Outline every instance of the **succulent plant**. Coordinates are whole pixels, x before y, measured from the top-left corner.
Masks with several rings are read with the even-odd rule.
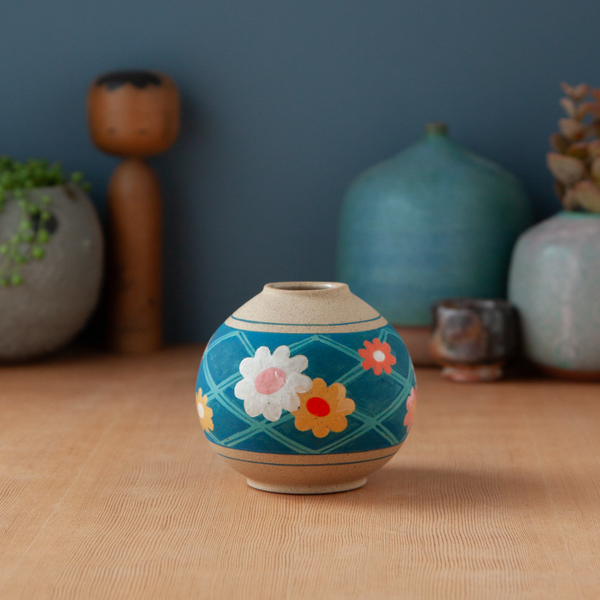
[[[559,119],[558,123],[560,132],[551,135],[550,143],[554,151],[547,154],[547,164],[555,179],[555,189],[559,198],[567,210],[586,211],[600,213],[600,89],[594,89],[586,84],[580,84],[574,87],[562,82],[561,87],[566,96],[560,99],[560,104],[567,114],[566,118]]]
[[[39,195],[30,193],[35,188],[65,184],[68,180],[62,173],[60,163],[48,165],[47,161],[31,159],[26,162],[16,161],[6,156],[0,156],[0,218],[7,201],[16,201],[21,209],[21,220],[15,232],[4,232],[3,239],[0,239],[0,287],[22,284],[21,266],[31,261],[43,259],[45,252],[44,245],[48,243],[56,227],[56,222],[50,210],[51,197],[45,194]],[[83,175],[79,172],[70,174],[70,181],[81,185],[84,190],[89,189],[89,184],[83,181]]]

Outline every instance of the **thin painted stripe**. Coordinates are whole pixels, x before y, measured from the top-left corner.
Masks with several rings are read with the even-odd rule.
[[[308,324],[286,323],[264,322],[242,319],[231,315],[231,318],[238,321],[254,324],[281,326],[306,327],[329,327],[344,326],[365,323],[376,321],[382,318],[381,315],[371,319],[353,322],[326,324]]]
[[[262,462],[230,457],[216,452],[218,455],[228,459],[237,461],[274,466],[308,467],[319,466],[331,466],[355,464],[365,463],[384,459],[395,455],[397,451],[396,452],[377,458],[358,461],[335,463],[309,464],[297,464],[275,463]],[[303,457],[308,455],[299,455]]]

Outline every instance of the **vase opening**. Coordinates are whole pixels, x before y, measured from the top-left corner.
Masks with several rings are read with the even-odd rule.
[[[265,289],[288,291],[308,291],[313,292],[347,288],[347,285],[343,283],[333,282],[278,282],[276,283],[270,283],[265,285]]]
[[[427,136],[448,136],[448,124],[441,122],[429,122],[425,124],[425,132]]]

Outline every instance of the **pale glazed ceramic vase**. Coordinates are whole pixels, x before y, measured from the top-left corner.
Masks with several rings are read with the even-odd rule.
[[[561,212],[530,229],[520,237],[513,253],[509,281],[509,297],[520,313],[524,350],[527,356],[544,370],[552,374],[566,377],[600,379],[600,215],[589,213]]]
[[[238,309],[213,335],[203,356],[196,385],[196,401],[202,427],[211,446],[231,467],[245,476],[251,487],[272,492],[310,494],[346,491],[366,484],[366,477],[388,462],[400,448],[411,426],[416,403],[415,376],[411,360],[402,339],[379,313],[355,295],[342,283],[291,282],[266,284],[262,292]]]

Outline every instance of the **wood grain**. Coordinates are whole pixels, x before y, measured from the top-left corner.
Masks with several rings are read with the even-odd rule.
[[[465,385],[442,381],[437,370],[418,370],[419,402],[413,431],[399,453],[361,489],[341,494],[312,497],[275,495],[251,489],[210,450],[197,421],[194,400],[195,372],[201,356],[201,347],[180,347],[141,357],[73,353],[35,364],[0,368],[0,599],[163,599],[168,598],[323,599],[388,598],[433,599],[484,598],[597,599],[600,595],[600,385],[541,379]]]

